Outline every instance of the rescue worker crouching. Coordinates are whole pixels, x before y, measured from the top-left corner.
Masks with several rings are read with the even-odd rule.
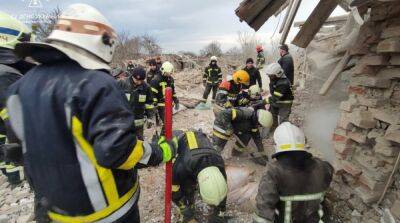
[[[252,152],[251,155],[253,161],[258,164],[262,165],[266,165],[268,158],[265,152],[259,129],[260,127],[270,128],[272,124],[272,117],[271,113],[265,110],[255,110],[251,108],[240,107],[238,108],[227,109],[220,112],[215,119],[213,129],[213,143],[214,147],[217,151],[221,152],[232,135],[234,135],[236,140],[234,147],[232,150],[232,155],[237,156],[243,153],[248,145],[251,139],[253,139],[257,148],[257,152]]]
[[[165,115],[165,91],[167,87],[172,87],[173,101],[175,105],[175,109],[179,109],[179,100],[176,96],[175,92],[174,77],[173,79],[172,75],[174,72],[174,66],[168,61],[163,63],[161,67],[161,71],[162,75],[155,76],[155,77],[150,83],[151,89],[153,93],[154,97],[153,99],[154,103],[157,107],[157,109],[158,115],[161,120],[163,125],[164,121]],[[164,132],[164,125],[162,129],[162,132]]]
[[[216,116],[220,111],[221,111],[227,108],[231,108],[237,106],[237,100],[238,94],[242,91],[243,87],[249,85],[250,78],[248,73],[244,70],[240,70],[235,72],[232,76],[228,76],[227,79],[222,82],[219,87],[217,92],[216,99],[214,106],[214,112]]]
[[[138,206],[139,186],[137,168],[141,166],[153,166],[170,160],[174,157],[177,146],[164,140],[152,144],[136,139],[134,116],[124,94],[118,87],[116,82],[106,71],[110,70],[109,66],[114,54],[117,38],[115,32],[105,17],[93,7],[85,4],[72,4],[62,12],[58,21],[45,43],[21,43],[16,46],[16,53],[21,56],[30,56],[41,64],[28,72],[24,77],[10,87],[7,102],[11,126],[24,147],[24,163],[35,193],[40,195],[42,205],[53,222],[140,222]]]
[[[262,70],[264,68],[265,62],[265,58],[263,48],[261,45],[257,45],[259,46],[256,46],[257,56],[256,66],[258,70]]]
[[[221,69],[217,64],[217,57],[212,55],[210,65],[205,68],[203,76],[203,85],[205,86],[205,90],[203,96],[202,102],[206,104],[209,95],[212,90],[212,102],[214,102],[218,88],[218,87],[222,81],[222,73]]]
[[[273,115],[274,123],[273,127],[271,128],[271,132],[280,124],[289,120],[289,117],[291,113],[292,104],[294,99],[290,81],[286,77],[282,68],[278,63],[272,63],[266,67],[266,74],[270,77],[270,82],[269,87],[271,96],[269,97],[267,102],[270,104],[270,111]]]
[[[136,134],[138,139],[143,140],[144,138],[144,126],[147,120],[147,127],[151,128],[153,124],[154,111],[153,96],[150,86],[145,82],[146,76],[146,72],[143,68],[139,67],[135,68],[131,71],[131,75],[128,79],[126,94],[129,103],[131,107],[135,117],[135,126]]]
[[[17,140],[6,128],[9,123],[9,116],[6,107],[6,98],[8,87],[21,78],[27,71],[31,69],[34,65],[15,55],[13,51],[17,43],[24,42],[28,42],[34,39],[34,36],[29,28],[21,22],[8,14],[0,12],[0,92],[0,168],[2,173],[7,176],[8,181],[12,185],[19,184],[24,178],[22,163],[22,149]]]
[[[322,222],[324,214],[322,203],[324,200],[324,194],[328,189],[332,180],[333,168],[329,163],[314,157],[309,153],[305,151],[305,138],[303,132],[297,127],[288,122],[283,122],[276,130],[274,134],[275,148],[275,154],[272,156],[277,160],[268,163],[266,171],[261,180],[256,198],[256,211],[253,217],[253,223],[288,223],[292,222],[299,223],[315,223]]]
[[[219,153],[214,149],[212,144],[205,134],[200,131],[177,131],[173,134],[178,136],[178,153],[173,165],[173,191],[172,198],[175,204],[179,207],[180,213],[180,222],[197,222],[195,218],[195,209],[194,204],[196,189],[198,188],[202,201],[207,204],[213,207],[213,212],[207,221],[211,223],[225,222],[224,213],[226,209],[226,198],[228,189],[224,161]]]

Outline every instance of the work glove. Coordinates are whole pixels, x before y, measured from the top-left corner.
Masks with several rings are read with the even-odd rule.
[[[171,141],[167,141],[165,137],[166,136],[162,136],[158,141],[159,148],[162,150],[163,154],[163,163],[170,161],[176,156],[178,147],[178,142],[176,137],[174,137]]]

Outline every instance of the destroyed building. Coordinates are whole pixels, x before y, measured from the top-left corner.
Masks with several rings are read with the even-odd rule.
[[[294,24],[301,28],[291,43],[296,46],[305,49],[303,53],[306,54],[308,68],[301,68],[299,76],[307,76],[306,81],[313,81],[309,88],[317,88],[318,99],[332,101],[338,107],[331,109],[337,111],[337,119],[334,126],[325,126],[331,130],[330,145],[318,145],[323,147],[332,146],[336,173],[332,187],[332,199],[336,204],[335,212],[343,221],[368,222],[400,222],[400,179],[398,170],[400,159],[400,42],[400,1],[394,0],[381,1],[375,0],[352,1],[328,0],[321,0],[305,22]],[[276,16],[288,7],[284,21],[280,30],[282,34],[281,43],[285,42],[301,0],[271,0],[267,1],[245,0],[240,5],[236,12],[241,21],[246,21],[256,32],[272,15]],[[321,62],[310,56],[317,50],[330,55],[329,59],[331,68],[319,69],[318,73],[314,72]],[[338,5],[350,14],[345,17],[327,18]],[[324,125],[322,118],[319,125]],[[378,216],[383,216],[381,220]]]

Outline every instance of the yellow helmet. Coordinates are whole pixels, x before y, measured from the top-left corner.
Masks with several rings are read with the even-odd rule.
[[[28,42],[32,40],[33,40],[33,35],[31,34],[31,30],[24,24],[20,21],[16,19],[8,14],[3,12],[0,12],[0,47],[11,49],[15,49],[16,44],[20,43],[21,42]]]
[[[226,198],[228,190],[226,179],[218,168],[214,166],[206,168],[199,172],[197,178],[199,186],[200,194],[203,201],[207,204],[217,206]]]
[[[161,70],[163,74],[166,73],[174,73],[174,68],[173,64],[167,61],[168,62],[164,62],[161,67]]]
[[[240,71],[236,71],[233,75],[233,79],[235,83],[246,84],[244,85],[249,85],[250,78],[249,74],[246,71],[242,70],[238,70]]]

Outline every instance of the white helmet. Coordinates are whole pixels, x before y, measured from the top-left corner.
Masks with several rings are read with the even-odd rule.
[[[282,68],[279,63],[272,63],[267,66],[265,71],[268,76],[273,75],[275,75],[280,78],[281,77],[284,75],[284,72]]]
[[[163,63],[161,67],[161,71],[163,74],[166,73],[174,73],[174,68],[173,64],[168,61],[167,61]]]
[[[62,52],[72,59],[79,63],[83,67],[87,69],[105,69],[110,70],[109,64],[113,57],[117,43],[117,35],[109,22],[98,10],[91,6],[86,4],[72,4],[67,9],[62,12],[58,21],[54,28],[54,29],[46,40],[47,43],[34,43],[29,46],[22,44],[19,48],[17,45],[16,53],[24,55],[31,53],[34,48],[48,49],[49,47],[54,48]]]
[[[203,201],[207,204],[217,206],[226,198],[228,190],[227,182],[225,178],[221,172],[218,167],[213,166],[208,167],[200,171],[197,177],[198,183],[199,185],[200,195]]]
[[[262,109],[258,109],[260,110],[257,110],[257,116],[258,122],[262,127],[269,128],[273,125],[273,118],[272,114],[268,111]]]
[[[209,59],[212,61],[217,61],[219,59],[215,56],[213,56]]]
[[[272,156],[274,157],[278,154],[283,152],[298,151],[304,151],[305,153],[305,138],[304,134],[298,127],[294,125],[289,122],[284,122],[276,128],[274,134],[275,150],[275,154]]]
[[[254,99],[260,97],[261,93],[260,87],[257,85],[252,85],[248,90],[249,96],[250,94],[250,98]]]

